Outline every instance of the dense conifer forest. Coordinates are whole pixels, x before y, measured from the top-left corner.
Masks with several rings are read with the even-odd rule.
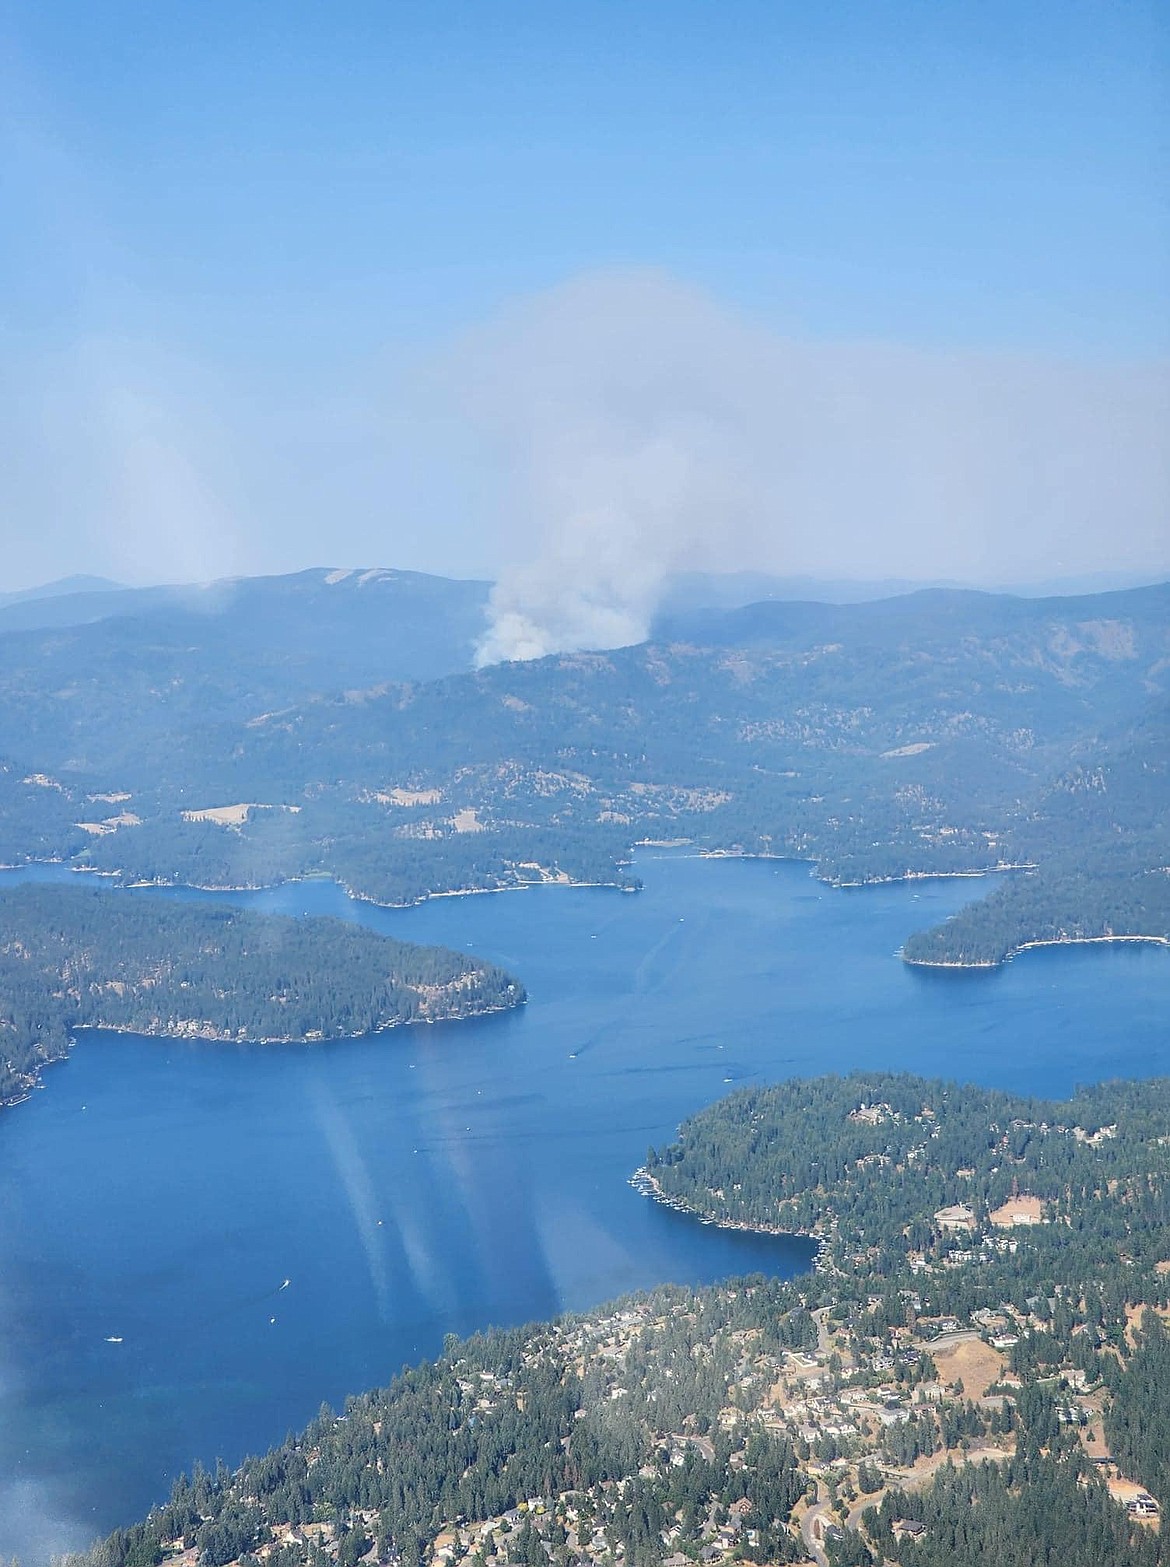
[[[97,1028],[217,1040],[311,1040],[367,1033],[404,1023],[470,1016],[523,1002],[521,982],[493,966],[448,950],[404,944],[344,922],[325,918],[292,919],[89,888],[31,885],[0,891],[0,1102],[26,1094],[44,1064],[66,1055],[74,1029]]]

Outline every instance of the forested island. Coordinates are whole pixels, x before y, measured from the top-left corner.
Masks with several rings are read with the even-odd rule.
[[[521,982],[495,966],[453,951],[403,943],[336,919],[275,917],[226,907],[149,899],[113,890],[46,885],[28,885],[0,891],[0,1104],[24,1097],[35,1084],[42,1066],[66,1056],[75,1029],[96,1028],[221,1041],[317,1040],[368,1033],[402,1024],[472,1016],[521,1004],[526,997]]]
[[[894,1074],[857,1074],[737,1094],[686,1122],[675,1145],[650,1155],[642,1183],[711,1222],[812,1230],[824,1241],[818,1271],[790,1283],[752,1279],[700,1291],[665,1288],[580,1317],[448,1343],[446,1355],[356,1399],[237,1471],[196,1472],[142,1523],[116,1532],[75,1567],[256,1567],[355,1567],[363,1560],[413,1567],[652,1567],[724,1562],[828,1562],[834,1567],[1033,1567],[1045,1561],[1075,1567],[1165,1567],[1170,1541],[1159,1528],[1170,1485],[1168,1286],[1170,1282],[1170,1082],[1104,1085],[1059,1104]]]

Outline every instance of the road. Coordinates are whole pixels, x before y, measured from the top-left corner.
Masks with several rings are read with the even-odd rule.
[[[810,1507],[801,1520],[800,1531],[805,1548],[819,1567],[829,1567],[828,1558],[820,1542],[820,1530],[829,1513],[829,1503],[827,1499],[821,1499],[820,1494],[821,1488],[818,1482],[818,1500]]]
[[[817,1348],[818,1353],[827,1357],[832,1353],[833,1347],[830,1337],[827,1324],[829,1308],[820,1308],[810,1313],[816,1325],[818,1337]]]

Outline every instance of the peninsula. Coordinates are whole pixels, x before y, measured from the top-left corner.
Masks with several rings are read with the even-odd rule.
[[[518,1005],[526,999],[522,983],[497,967],[450,950],[402,943],[336,919],[272,917],[218,905],[181,903],[119,891],[49,885],[27,885],[0,892],[0,1104],[18,1102],[36,1085],[42,1066],[66,1056],[75,1030],[92,1028],[215,1041],[311,1041],[366,1034],[403,1024],[469,1017]]]

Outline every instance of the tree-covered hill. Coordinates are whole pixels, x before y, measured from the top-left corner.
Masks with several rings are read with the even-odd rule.
[[[940,927],[912,936],[904,953],[909,961],[943,963],[999,963],[1028,943],[1150,936],[1170,942],[1170,704],[1160,700],[1140,720],[1076,750],[1071,765],[1056,778],[1012,832],[1012,857],[1037,868],[1027,875],[1013,877],[988,898],[966,907]]]
[[[1154,1266],[1170,1255],[1170,1080],[1110,1083],[1081,1090],[1070,1101],[1054,1102],[892,1073],[855,1073],[744,1090],[698,1113],[682,1126],[677,1143],[650,1155],[646,1169],[657,1193],[690,1211],[719,1222],[822,1234],[828,1259],[844,1273],[864,1254],[866,1271],[888,1276],[905,1269],[908,1253],[945,1256],[960,1235],[963,1247],[996,1228],[992,1215],[1023,1192],[1037,1205],[1010,1262],[1018,1287],[1042,1272],[1070,1284],[1111,1257],[1114,1270],[1123,1251],[1135,1271],[1131,1286],[1156,1290]],[[935,1215],[951,1208],[964,1211],[951,1226]]]
[[[316,569],[279,577],[232,579],[191,587],[138,589],[52,598],[0,608],[0,727],[5,749],[27,772],[52,767],[108,779],[125,769],[140,746],[144,756],[178,746],[213,723],[239,724],[326,691],[337,692],[408,680],[423,681],[469,668],[484,625],[488,585],[390,570],[349,571]]]
[[[525,998],[521,984],[501,969],[449,950],[405,944],[340,921],[324,918],[292,919],[205,905],[193,906],[86,888],[26,886],[0,892],[0,1103],[18,1097],[32,1086],[42,1065],[65,1056],[75,1028],[100,1028],[214,1040],[311,1040],[361,1034],[405,1023],[465,1017],[520,1004]]]

